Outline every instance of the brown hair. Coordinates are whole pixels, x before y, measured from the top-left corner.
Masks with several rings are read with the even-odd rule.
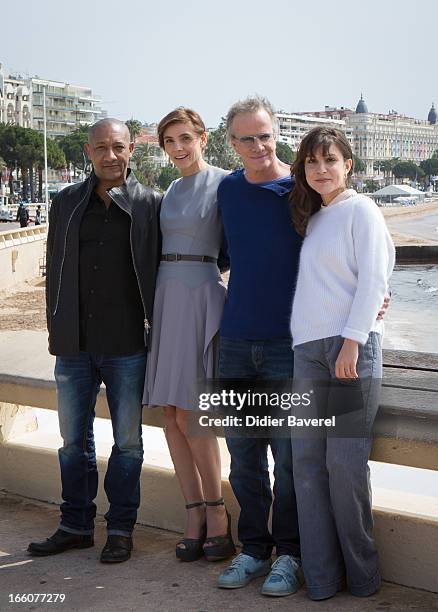
[[[353,154],[349,143],[344,133],[337,129],[329,127],[316,127],[311,130],[301,141],[297,155],[290,172],[295,176],[295,185],[289,197],[289,204],[293,223],[296,230],[300,235],[305,236],[307,225],[311,216],[321,209],[322,203],[322,197],[308,185],[305,175],[305,162],[307,157],[313,156],[320,147],[324,156],[327,154],[332,144],[338,147],[342,155],[344,160],[353,159]],[[353,170],[353,166],[349,172],[347,178],[348,185],[348,177]]]
[[[160,120],[157,129],[158,138],[160,147],[164,149],[164,131],[171,125],[182,122],[190,125],[197,134],[202,135],[206,130],[204,123],[198,113],[191,109],[183,107],[178,107]]]

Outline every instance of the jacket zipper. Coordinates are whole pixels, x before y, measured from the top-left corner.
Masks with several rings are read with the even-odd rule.
[[[143,306],[144,313],[145,317],[144,319],[145,339],[146,340],[149,334],[151,329],[151,325],[147,317],[147,313],[142,293],[138,272],[136,267],[134,254],[132,242],[132,214],[131,216],[130,241],[130,245],[133,265],[137,280],[140,295]]]
[[[61,262],[61,266],[59,278],[58,288],[56,301],[55,308],[53,312],[53,316],[56,314],[59,302],[59,298],[62,279],[63,268],[65,259],[66,251],[66,245],[69,227],[73,216],[77,209],[78,209],[89,194],[91,190],[89,186],[85,195],[73,210],[68,221],[67,227],[66,229],[64,242],[63,257]],[[90,184],[91,187],[91,181]]]
[[[132,215],[130,211],[126,210],[131,218],[130,237],[130,246],[132,259],[134,270],[136,277],[140,295],[143,307],[144,315],[145,316],[144,320],[145,340],[148,336],[151,329],[151,325],[147,317],[147,313],[145,304],[142,293],[139,277],[135,261],[132,239]],[[111,195],[110,191],[108,195]]]

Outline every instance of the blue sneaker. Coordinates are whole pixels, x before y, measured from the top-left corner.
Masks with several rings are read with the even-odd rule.
[[[235,557],[229,567],[219,576],[217,586],[220,588],[226,588],[231,589],[243,587],[247,585],[253,579],[267,575],[271,568],[271,559],[259,560],[243,553]]]
[[[304,581],[301,565],[301,561],[290,555],[280,555],[273,564],[269,575],[266,579],[262,587],[261,593],[264,595],[281,597],[295,593]]]

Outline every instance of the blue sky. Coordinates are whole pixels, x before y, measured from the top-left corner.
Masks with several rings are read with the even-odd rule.
[[[9,16],[2,20],[0,39],[0,59],[7,71],[62,80],[91,87],[102,99],[108,113],[121,119],[133,117],[152,123],[180,104],[190,106],[200,112],[208,126],[215,126],[235,100],[258,92],[270,98],[276,108],[290,111],[322,109],[326,105],[355,107],[362,90],[370,112],[387,112],[390,108],[413,117],[426,118],[432,101],[438,102],[438,83],[436,77],[436,24],[438,20],[438,3],[420,0],[414,4],[406,0],[327,1],[263,0],[160,0],[71,0],[22,0],[8,7]]]

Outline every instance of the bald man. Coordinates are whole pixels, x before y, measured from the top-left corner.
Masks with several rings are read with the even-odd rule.
[[[104,483],[109,505],[106,515],[108,537],[100,558],[103,563],[117,563],[129,559],[132,547],[132,535],[140,499],[140,476],[143,457],[141,430],[141,406],[146,360],[146,349],[151,322],[156,273],[161,247],[158,219],[161,196],[138,182],[128,168],[133,149],[128,129],[122,121],[107,118],[91,126],[85,151],[93,165],[93,173],[83,182],[67,187],[55,197],[50,211],[47,247],[46,303],[50,353],[56,355],[55,376],[57,388],[59,422],[63,445],[59,452],[62,487],[61,519],[57,531],[45,541],[30,543],[28,550],[34,556],[44,556],[60,553],[73,548],[92,547],[98,480],[93,430],[96,399],[101,383],[105,384],[114,438]]]

